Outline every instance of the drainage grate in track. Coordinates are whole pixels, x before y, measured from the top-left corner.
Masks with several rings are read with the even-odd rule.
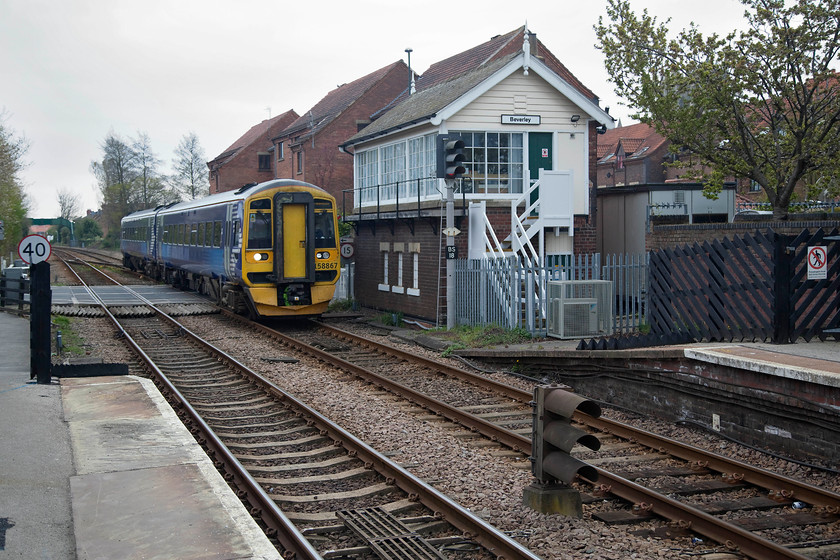
[[[366,541],[379,558],[383,560],[405,560],[424,559],[445,560],[444,556],[419,535],[412,531],[399,520],[379,507],[340,511],[336,514],[349,529]]]

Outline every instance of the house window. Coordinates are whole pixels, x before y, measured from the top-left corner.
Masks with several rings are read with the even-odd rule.
[[[459,135],[465,142],[465,166],[467,171],[464,175],[465,182],[469,184],[468,179],[472,180],[472,192],[500,194],[521,193],[523,188],[524,160],[523,133],[474,132],[454,131],[450,134]]]
[[[271,169],[271,161],[270,154],[264,153],[265,154],[260,153],[262,154],[258,154],[258,165],[259,171],[267,171]]]
[[[380,243],[380,252],[382,256],[383,276],[383,282],[378,285],[378,291],[390,291],[390,287],[388,278],[389,276],[389,257],[390,243]]]
[[[412,279],[412,287],[406,289],[406,293],[410,296],[420,296],[419,283],[419,263],[420,243],[409,243],[408,246],[409,253],[412,257],[413,270]]]
[[[435,134],[422,136],[357,153],[354,167],[356,171],[356,187],[358,191],[358,200],[363,203],[379,201],[393,201],[398,197],[402,200],[417,197],[418,183],[421,196],[439,196],[435,177],[436,157]],[[399,191],[395,190],[399,184]]]
[[[401,294],[405,292],[405,288],[403,286],[403,265],[404,243],[394,243],[394,251],[397,255],[397,284],[391,287],[391,292]]]
[[[284,160],[285,156],[284,151],[284,143],[280,141],[277,145],[277,160],[280,161]]]
[[[356,171],[356,184],[359,191],[359,195],[358,199],[362,202],[373,202],[377,200],[378,172],[378,150],[375,149],[362,152],[356,155],[357,162],[355,167]]]
[[[417,138],[413,138],[408,141],[408,177],[411,181],[410,188],[410,194],[416,197],[416,189],[417,181],[420,181],[420,196],[428,196],[437,194],[436,165],[436,142],[434,133]]]
[[[303,173],[303,163],[304,159],[303,152],[302,150],[296,153],[296,172],[299,174]]]
[[[751,180],[750,183],[749,188],[749,192],[757,192],[761,191],[761,186],[757,181]]]
[[[380,148],[381,162],[381,177],[380,184],[382,188],[381,196],[383,200],[394,200],[396,197],[396,186],[397,182],[404,182],[406,178],[406,161],[405,152],[406,146],[405,142],[400,142]]]

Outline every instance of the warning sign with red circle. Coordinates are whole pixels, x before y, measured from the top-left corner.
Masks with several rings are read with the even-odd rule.
[[[808,248],[807,260],[808,262],[808,272],[807,279],[812,280],[827,279],[827,250],[825,246],[813,246]]]

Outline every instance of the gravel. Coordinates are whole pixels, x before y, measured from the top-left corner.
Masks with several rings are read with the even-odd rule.
[[[181,318],[187,328],[211,341],[298,398],[304,401],[464,506],[475,512],[546,560],[588,559],[597,560],[685,558],[714,550],[715,543],[697,543],[686,537],[664,540],[635,536],[633,531],[661,526],[662,522],[649,522],[630,525],[610,526],[592,519],[591,514],[599,508],[599,504],[585,505],[582,519],[539,514],[522,505],[523,489],[532,482],[528,460],[503,451],[500,447],[481,444],[453,425],[429,415],[385,392],[306,357],[295,364],[267,362],[261,358],[275,358],[288,352],[274,343],[212,316]],[[806,480],[813,484],[840,492],[840,477],[775,458],[692,429],[608,409],[603,414],[618,420],[631,422],[658,433],[747,462],[755,463],[771,470]],[[133,361],[131,354],[114,336],[114,329],[103,319],[84,320],[84,336],[93,354],[107,361]],[[505,374],[492,374],[496,378],[529,390],[532,385],[528,381]],[[389,344],[439,358],[436,353],[391,339]],[[339,326],[348,330],[365,331],[369,328],[353,321]]]

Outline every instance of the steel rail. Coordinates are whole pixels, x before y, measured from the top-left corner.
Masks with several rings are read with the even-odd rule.
[[[684,504],[595,466],[601,485],[605,480],[611,493],[635,504],[645,504],[650,511],[665,518],[688,526],[694,531],[731,548],[736,548],[758,560],[794,559],[801,560],[807,558],[794,551],[690,506]],[[819,505],[833,506],[840,503],[840,495],[743,463],[648,432],[613,421],[576,412],[574,416],[575,420],[594,428],[603,430],[658,450],[674,451],[674,455],[684,459],[708,461],[708,467],[721,472],[743,473],[744,481],[772,490],[796,485],[799,498],[807,495]],[[455,371],[458,377],[463,379],[465,374],[470,377],[479,377],[468,372],[416,356],[382,344],[401,358],[412,361],[425,361],[446,372]],[[525,403],[534,399],[531,393],[505,385],[504,394]],[[531,440],[515,433],[518,442],[514,447],[530,455],[532,451]],[[347,337],[376,348],[381,344],[354,334]],[[284,340],[290,338],[264,326],[258,326],[263,329]],[[366,378],[375,375],[368,371]],[[353,370],[363,369],[353,365]],[[313,347],[314,352],[323,353]],[[344,360],[332,358],[340,363]],[[342,329],[333,329],[342,333]]]
[[[526,400],[522,399],[522,391],[516,387],[481,376],[477,376],[468,371],[441,363],[403,350],[381,342],[371,340],[364,337],[321,322],[316,322],[319,328],[324,330],[339,338],[344,338],[366,346],[371,346],[378,350],[407,361],[418,363],[432,369],[437,370],[445,369],[445,373],[449,375],[481,387],[492,390],[505,396],[528,403],[532,398],[530,394]]]
[[[245,497],[253,507],[250,513],[261,519],[269,529],[269,536],[276,538],[285,551],[291,554],[295,560],[322,560],[321,556],[290,520],[284,514],[256,480],[252,477],[176,387],[158,367],[153,360],[137,343],[108,309],[106,304],[84,283],[72,267],[65,263],[88,290],[93,298],[118,330],[121,337],[153,373],[169,395],[176,401],[179,408],[185,412],[202,433],[205,439],[204,443],[210,450],[210,454],[224,465],[225,471],[232,475],[237,486],[245,492]],[[125,288],[167,320],[183,329],[179,323],[156,307],[148,300],[130,288]],[[109,278],[107,274],[101,273]]]
[[[432,510],[441,514],[446,521],[459,529],[500,558],[507,560],[541,560],[537,556],[515,541],[453,501],[449,498],[393,462],[318,412],[239,362],[236,358],[213,346],[184,327],[173,318],[163,313],[163,317],[175,325],[196,344],[204,347],[222,361],[244,372],[262,384],[279,400],[296,408],[312,419],[316,426],[363,461],[374,465],[376,471],[393,480],[397,486]],[[318,352],[315,348],[310,347],[313,351]]]
[[[402,397],[444,417],[455,423],[480,433],[519,452],[528,453],[523,445],[530,449],[530,440],[512,431],[492,423],[472,414],[399,383],[376,374],[365,368],[352,363],[259,323],[249,322],[248,325],[281,342],[308,354],[322,361],[333,365],[356,376]],[[245,320],[241,316],[230,314],[234,319]]]
[[[748,483],[764,488],[788,499],[798,500],[813,505],[826,507],[836,513],[840,513],[840,494],[751,465],[650,432],[602,417],[595,418],[577,411],[573,419],[588,426],[646,446],[653,449],[662,450],[679,458],[699,464],[714,471],[731,475]],[[319,327],[324,328],[350,340],[373,347],[382,347],[388,353],[405,360],[418,362],[483,387],[497,390],[505,396],[526,404],[533,400],[533,393],[477,375],[473,373],[406,352],[400,349],[318,322]]]
[[[596,418],[576,411],[574,419],[583,424],[654,449],[662,450],[687,461],[699,463],[704,467],[725,474],[729,474],[741,480],[777,493],[778,495],[815,505],[827,507],[836,512],[840,512],[840,494],[751,465],[650,432],[602,417]],[[497,389],[504,395],[524,403],[530,403],[533,399],[533,394],[509,385],[475,375],[470,372],[418,356],[337,328],[319,323],[319,326],[366,345],[382,346],[390,353],[405,360],[416,361],[486,388]]]
[[[507,560],[541,560],[536,555],[497,529],[476,516],[431,486],[419,479],[316,411],[242,364],[235,358],[200,338],[138,293],[126,287],[129,291],[154,310],[165,320],[177,328],[194,343],[202,347],[228,366],[234,367],[259,382],[275,397],[313,419],[314,424],[362,461],[373,465],[376,471],[388,478],[409,495],[440,515],[449,523],[480,544],[497,557]],[[234,467],[235,475],[243,480],[248,495],[262,496],[268,503],[259,500],[260,506],[275,513],[293,529],[291,535],[286,534],[287,526],[276,526],[278,540],[300,560],[306,559],[317,560],[321,558],[315,550],[238,461],[176,388],[121,326],[115,317],[108,312],[106,307],[105,311],[135,351],[164,382],[167,388],[208,437],[208,442],[215,451],[216,458]]]

